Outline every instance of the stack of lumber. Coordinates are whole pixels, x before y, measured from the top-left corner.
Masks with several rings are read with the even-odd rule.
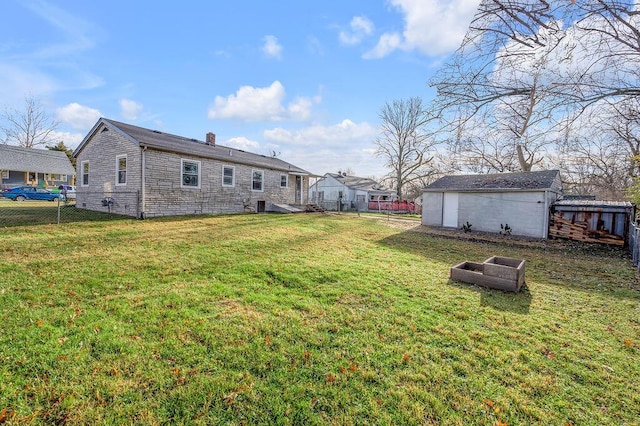
[[[579,222],[563,217],[560,213],[555,213],[552,217],[549,229],[549,236],[552,238],[558,238],[596,243],[617,245],[624,246],[624,239],[619,236],[611,234],[603,230],[590,230],[587,222]]]

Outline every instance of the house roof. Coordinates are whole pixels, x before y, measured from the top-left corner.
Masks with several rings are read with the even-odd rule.
[[[550,190],[560,191],[562,189],[558,186],[560,181],[558,170],[549,170],[545,171],[540,171],[513,173],[481,174],[473,175],[450,175],[442,177],[426,187],[423,191],[432,192],[456,191],[463,192],[494,191],[517,191]]]
[[[0,145],[0,170],[5,170],[29,172],[75,175],[75,170],[66,154],[62,151],[58,151],[19,147],[8,145]]]
[[[389,189],[385,188],[373,179],[330,173],[328,173],[324,176],[329,176],[337,180],[344,185],[349,188],[354,190],[373,191],[381,192],[386,193],[391,193],[395,192]]]
[[[202,141],[140,127],[104,118],[101,118],[74,152],[74,158],[78,155],[91,138],[103,124],[110,130],[119,132],[133,142],[143,147],[182,154],[263,168],[285,171],[291,174],[302,175],[312,175],[311,173],[278,158],[252,153],[220,145],[210,145]]]

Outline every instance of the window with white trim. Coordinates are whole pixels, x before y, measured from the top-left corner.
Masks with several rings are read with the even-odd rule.
[[[186,188],[200,188],[200,174],[201,162],[194,160],[181,159],[181,187]]]
[[[2,179],[9,179],[9,170],[2,170],[2,171],[1,175]]]
[[[229,187],[234,187],[235,185],[235,167],[233,166],[223,166],[222,177],[222,186]]]
[[[89,184],[89,162],[88,160],[86,161],[82,161],[81,164],[81,186],[88,186]]]
[[[261,192],[264,190],[264,171],[260,170],[252,170],[252,191],[256,191]]]
[[[282,176],[281,174],[281,179],[280,184],[281,188],[285,188],[288,187],[288,175],[284,174]]]
[[[44,176],[44,180],[48,182],[51,181],[66,181],[66,175],[54,174],[49,173],[45,173]]]
[[[121,155],[116,157],[116,185],[126,185],[127,181],[127,155]]]

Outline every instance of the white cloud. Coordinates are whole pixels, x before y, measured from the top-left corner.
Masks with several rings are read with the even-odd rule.
[[[57,142],[60,141],[64,142],[65,146],[69,148],[74,149],[78,146],[83,139],[85,135],[82,133],[60,132],[56,131],[52,135],[52,139]]]
[[[314,125],[300,130],[292,131],[282,128],[277,128],[265,131],[263,136],[267,140],[280,143],[292,143],[297,145],[325,147],[343,147],[346,145],[356,143],[372,143],[378,133],[378,129],[366,122],[357,124],[350,120],[346,119],[336,125],[330,126]]]
[[[380,38],[377,45],[371,50],[363,55],[363,59],[378,59],[384,57],[392,52],[397,49],[402,47],[402,38],[399,34],[395,33],[384,33]]]
[[[214,105],[210,106],[208,114],[209,119],[223,119],[233,118],[248,121],[273,120],[277,121],[281,120],[284,109],[282,103],[285,96],[285,91],[283,85],[278,81],[274,81],[269,87],[261,88],[257,88],[250,86],[242,86],[236,93],[225,98],[217,95],[214,101]]]
[[[371,35],[374,30],[374,23],[366,17],[362,16],[355,16],[350,23],[350,31],[341,31],[339,34],[339,39],[342,44],[349,45],[354,45],[358,44],[367,36]]]
[[[46,46],[36,53],[37,56],[51,58],[57,58],[68,55],[77,54],[82,51],[95,47],[95,35],[101,33],[100,28],[96,25],[70,13],[65,10],[44,1],[39,1],[26,5],[30,10],[39,16],[44,20],[52,27],[56,29],[66,36],[66,40],[58,44],[53,44]]]
[[[283,47],[278,43],[278,39],[272,35],[268,35],[264,37],[264,44],[262,50],[265,55],[270,58],[281,59]]]
[[[121,108],[121,116],[128,120],[137,120],[139,113],[143,110],[143,105],[130,99],[122,98],[119,103]]]
[[[260,146],[260,144],[245,137],[235,137],[231,138],[225,142],[225,145],[234,148],[252,152],[256,153]]]
[[[71,103],[56,110],[56,114],[59,120],[69,124],[74,128],[78,130],[89,130],[97,121],[102,115],[100,111],[77,103]]]
[[[279,127],[264,131],[262,136],[268,146],[278,146],[274,151],[281,152],[281,158],[313,173],[320,174],[351,168],[357,176],[382,176],[387,172],[381,159],[374,156],[375,148],[373,143],[379,132],[379,128],[366,122],[356,123],[347,119],[330,126],[314,125],[299,129],[290,129]]]
[[[397,49],[408,51],[417,50],[423,54],[432,56],[446,54],[458,48],[463,39],[480,2],[479,0],[389,0],[391,5],[404,15],[404,29],[401,35],[394,32],[385,33],[380,38],[376,47],[364,55],[365,58],[379,58],[387,55]]]
[[[285,93],[284,86],[278,81],[274,81],[269,87],[257,88],[250,86],[242,86],[236,93],[226,97],[216,96],[213,105],[209,106],[208,119],[237,119],[245,121],[281,121],[287,119],[302,121],[309,119],[313,105],[321,102],[321,96],[310,98],[300,96],[288,105],[284,107]]]
[[[309,119],[311,115],[311,110],[313,105],[313,101],[311,99],[303,97],[299,97],[293,102],[289,104],[287,109],[291,118],[298,121],[304,121]]]

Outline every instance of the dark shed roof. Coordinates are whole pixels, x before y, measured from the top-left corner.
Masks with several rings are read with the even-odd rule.
[[[65,152],[30,148],[26,148],[0,144],[0,170],[5,170],[27,172],[75,175],[75,171]]]
[[[519,191],[542,190],[551,190],[560,191],[559,170],[548,170],[546,171],[540,171],[513,173],[481,174],[475,175],[450,175],[442,177],[425,188],[423,190],[429,192],[464,191],[474,192],[477,191]]]
[[[235,163],[276,170],[286,171],[293,174],[304,175],[312,175],[309,172],[280,159],[219,145],[210,145],[201,141],[132,125],[104,118],[101,118],[74,152],[75,158],[102,123],[111,130],[118,131],[126,137],[139,145],[159,150]]]
[[[600,212],[610,212],[614,213],[625,212],[631,212],[633,208],[632,202],[626,201],[617,201],[595,200],[562,199],[554,202],[553,205],[556,210],[561,211],[580,211],[587,212],[591,211]]]

